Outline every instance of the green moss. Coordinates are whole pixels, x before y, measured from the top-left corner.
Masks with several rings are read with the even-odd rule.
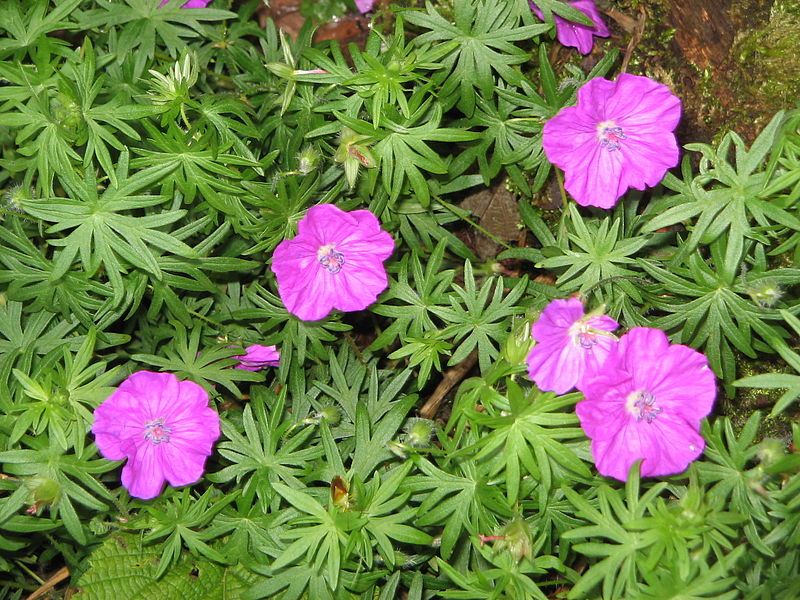
[[[770,114],[782,109],[795,105],[800,94],[800,0],[777,0],[773,5],[767,23],[762,27],[754,30],[742,37],[733,49],[734,57],[740,65],[738,82],[745,102],[739,112],[755,111],[759,114]]]
[[[791,422],[797,418],[796,410],[790,410],[771,418],[769,413],[784,391],[780,389],[738,388],[735,397],[731,399],[723,399],[717,411],[730,417],[734,428],[738,431],[755,411],[762,411],[764,415],[759,428],[757,439],[772,438],[787,439],[791,438]],[[779,360],[763,360],[755,361],[739,353],[737,360],[738,377],[742,378],[767,373],[790,371],[787,366]],[[777,366],[776,362],[783,365],[783,369]]]
[[[685,116],[678,133],[685,141],[712,141],[732,129],[751,140],[778,110],[794,105],[800,93],[800,0],[777,0],[773,3],[762,0],[731,1],[728,14],[735,31],[734,43],[724,64],[714,69],[703,69],[686,61],[673,40],[676,31],[670,26],[670,3],[666,0],[614,0],[609,4],[627,16],[636,17],[641,5],[648,12],[644,34],[634,50],[629,65],[629,72],[651,76],[671,86],[683,100]],[[625,33],[622,38],[627,41],[630,37]]]

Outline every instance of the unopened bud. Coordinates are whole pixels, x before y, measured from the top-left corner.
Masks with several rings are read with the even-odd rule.
[[[785,456],[785,447],[783,442],[777,439],[771,438],[766,438],[758,445],[757,455],[762,464],[765,468],[769,468]]]
[[[434,422],[428,419],[418,418],[412,418],[407,421],[404,431],[406,432],[405,440],[410,446],[417,447],[424,447],[429,445],[434,431]]]
[[[529,322],[523,319],[517,319],[512,325],[512,329],[505,341],[503,348],[503,357],[509,364],[514,365],[523,364],[533,345],[531,334],[531,326]]]
[[[4,207],[7,211],[23,214],[24,212],[23,206],[25,202],[30,200],[34,197],[34,193],[31,188],[20,185],[13,185],[6,190],[3,196],[3,201]]]
[[[28,488],[32,502],[28,512],[34,514],[43,506],[54,504],[58,499],[61,493],[61,487],[58,482],[48,477],[38,475],[29,478],[24,481],[24,485]]]
[[[506,526],[502,533],[502,538],[496,542],[495,548],[498,550],[504,550],[508,552],[516,562],[520,562],[525,558],[531,559],[533,555],[533,547],[529,528],[527,523],[521,515],[517,514]]]
[[[343,164],[347,181],[350,187],[354,187],[360,166],[371,168],[375,167],[377,163],[369,148],[364,142],[369,139],[368,136],[358,134],[348,128],[344,128],[340,135],[340,144],[334,156],[335,161]]]
[[[779,285],[774,280],[766,279],[754,283],[747,289],[747,293],[756,304],[762,308],[771,308],[782,298],[783,292]]]
[[[295,70],[289,65],[285,63],[279,62],[273,62],[265,65],[267,69],[280,78],[293,80],[295,77]]]
[[[298,171],[304,175],[308,174],[315,170],[319,162],[320,155],[314,146],[308,146],[302,150],[298,156]]]
[[[321,420],[325,421],[328,425],[333,426],[338,425],[341,420],[341,415],[340,411],[336,407],[330,406],[326,406],[321,409],[318,414]]]

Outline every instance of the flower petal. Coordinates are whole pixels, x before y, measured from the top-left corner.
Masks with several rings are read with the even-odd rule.
[[[207,453],[196,451],[189,443],[180,442],[165,444],[163,449],[162,460],[162,467],[164,476],[170,485],[177,487],[196,483],[202,478],[207,458]]]
[[[626,134],[633,133],[642,128],[656,128],[664,132],[672,132],[677,126],[681,116],[681,101],[668,87],[647,77],[623,73],[616,78],[614,93],[605,101],[606,119],[613,120],[625,130]]]
[[[160,494],[163,488],[165,481],[162,470],[162,463],[159,450],[154,444],[146,443],[141,445],[134,456],[130,458],[122,470],[121,483],[127,489],[131,496],[146,500],[154,498]]]
[[[598,141],[589,151],[580,158],[578,163],[565,172],[565,188],[575,200],[579,204],[583,206],[593,206],[601,208],[612,208],[627,189],[627,182],[623,176],[626,167],[623,154],[618,151],[610,151],[600,146]]]

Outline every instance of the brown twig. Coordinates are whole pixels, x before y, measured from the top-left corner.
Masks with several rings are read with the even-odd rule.
[[[69,569],[65,566],[60,569],[46,581],[36,590],[27,597],[27,600],[36,600],[43,596],[70,576]]]
[[[444,399],[451,389],[457,385],[476,364],[478,359],[477,350],[469,354],[465,360],[449,369],[443,375],[443,377],[427,401],[422,407],[419,412],[422,417],[428,419],[433,419],[436,415],[440,406]]]
[[[638,45],[642,38],[644,33],[647,16],[646,11],[643,6],[639,6],[640,13],[639,18],[636,19],[632,34],[631,40],[629,41],[621,67],[621,72],[625,73],[633,52]]]

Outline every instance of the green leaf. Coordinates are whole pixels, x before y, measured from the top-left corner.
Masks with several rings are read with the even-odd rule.
[[[243,566],[225,567],[186,553],[182,554],[176,564],[160,577],[157,573],[159,546],[143,546],[140,536],[121,533],[115,533],[90,555],[87,569],[77,580],[78,593],[73,596],[79,600],[103,600],[116,597],[120,598],[165,599],[179,597],[191,600],[207,600],[211,598],[237,598],[256,581],[257,577]]]

